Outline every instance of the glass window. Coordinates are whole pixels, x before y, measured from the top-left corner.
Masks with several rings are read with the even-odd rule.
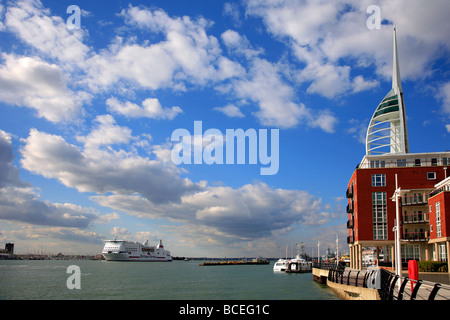
[[[406,167],[406,159],[397,159],[397,166],[400,167]]]
[[[427,175],[427,179],[430,180],[435,180],[436,178],[436,173],[434,172],[428,172]]]
[[[441,227],[441,217],[440,206],[440,202],[438,202],[435,204],[436,222],[436,229],[437,237],[441,237],[442,236]]]
[[[375,187],[382,186],[386,186],[386,178],[385,174],[373,174],[372,177],[372,186]]]
[[[384,168],[385,166],[385,160],[371,160],[370,163],[370,167],[373,168]]]
[[[439,246],[439,260],[442,261],[447,261],[446,248],[446,244],[444,243],[440,243]]]
[[[433,166],[437,166],[437,158],[432,158],[431,161],[431,165]]]
[[[386,197],[386,192],[373,192],[372,195],[373,220],[373,240],[387,240],[387,220]]]
[[[421,159],[415,159],[415,166],[421,166]]]

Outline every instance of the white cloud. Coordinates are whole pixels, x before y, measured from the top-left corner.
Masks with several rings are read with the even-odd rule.
[[[306,64],[305,68],[299,71],[300,81],[312,82],[309,88],[310,92],[320,94],[328,98],[369,89],[377,85],[377,80],[362,79],[360,74],[353,76],[353,69],[357,72],[360,67],[364,68],[374,64],[376,73],[389,80],[392,73],[392,26],[382,26],[381,30],[369,30],[366,26],[367,15],[366,8],[373,3],[369,0],[361,1],[350,0],[326,1],[293,1],[289,0],[271,1],[249,0],[247,4],[247,14],[261,17],[269,31],[278,39],[287,40],[299,61]],[[443,55],[442,47],[449,51],[450,45],[442,41],[450,31],[450,25],[447,21],[448,11],[448,3],[442,0],[432,2],[421,0],[413,2],[403,0],[399,1],[384,0],[377,3],[380,7],[382,20],[393,22],[398,26],[397,31],[402,78],[407,79],[423,78],[431,74],[431,62]],[[435,29],[436,25],[443,26]]]
[[[235,3],[225,2],[223,8],[223,14],[226,16],[230,16],[235,26],[240,26],[242,23],[241,14],[238,5]]]
[[[240,110],[238,107],[232,104],[230,104],[223,107],[218,107],[214,108],[214,110],[219,111],[223,113],[229,117],[236,117],[241,118],[246,116],[240,111]]]
[[[443,105],[442,106],[442,111],[445,113],[450,115],[450,82],[444,83],[446,84],[441,85],[438,91],[437,98],[441,100]]]
[[[46,201],[40,201],[34,190],[30,188],[18,188],[9,186],[0,189],[0,219],[19,221],[38,225],[57,226],[81,228],[86,228],[99,217],[93,209],[83,207],[68,203],[53,203]]]
[[[50,16],[50,10],[44,8],[41,2],[37,0],[26,0],[24,1],[15,1],[10,3],[7,8],[5,15],[5,25],[7,29],[12,31],[23,41],[50,57],[55,58],[65,63],[66,66],[72,67],[83,62],[90,50],[83,42],[84,34],[82,30],[69,30],[66,25],[65,21],[60,17],[56,16]]]
[[[114,119],[111,115],[101,115],[96,117],[95,121],[99,124],[89,135],[77,137],[77,140],[84,143],[85,147],[90,149],[99,147],[105,145],[107,146],[117,144],[125,144],[131,141],[132,137],[131,130],[125,127],[121,127],[117,125]]]
[[[231,239],[250,240],[270,236],[277,232],[287,230],[295,224],[318,225],[325,223],[330,219],[331,215],[322,205],[320,199],[315,198],[307,192],[296,190],[274,189],[263,183],[245,185],[236,189],[229,187],[208,187],[199,192],[184,195],[179,203],[169,203],[156,205],[138,195],[120,195],[94,196],[90,198],[102,205],[136,216],[157,219],[167,218],[171,220],[186,223],[185,227],[194,226],[199,229],[206,228],[210,229],[210,238],[221,237]]]
[[[76,228],[85,228],[98,218],[97,212],[91,208],[86,208],[68,203],[54,203],[47,201],[41,201],[37,193],[30,184],[21,181],[19,177],[19,171],[12,163],[14,157],[13,154],[11,136],[0,129],[0,215],[0,219],[24,222],[31,224],[53,226],[58,226]]]
[[[20,57],[10,54],[3,54],[4,64],[0,66],[0,101],[15,105],[28,107],[37,111],[37,115],[52,122],[69,121],[81,114],[83,102],[89,101],[90,96],[84,92],[75,93],[68,89],[66,84],[65,77],[57,65],[47,63],[38,58],[32,57]]]
[[[250,100],[257,104],[259,108],[254,114],[262,124],[282,128],[289,128],[297,126],[300,123],[305,123],[310,127],[319,127],[328,132],[333,132],[336,119],[330,112],[321,111],[317,112],[308,108],[302,103],[295,101],[294,89],[284,80],[282,68],[263,59],[256,58],[252,60],[252,66],[246,79],[236,79],[232,81],[232,91],[239,99]]]
[[[171,120],[177,116],[178,114],[182,113],[182,109],[178,106],[174,106],[170,108],[163,108],[157,98],[149,98],[145,99],[142,103],[142,107],[136,104],[129,101],[122,103],[115,97],[111,97],[105,102],[108,106],[110,111],[123,115],[130,118],[140,118],[167,119]]]
[[[4,131],[0,129],[0,188],[2,188],[10,185],[20,187],[30,187],[27,183],[21,181],[18,168],[13,165],[14,156],[12,146],[12,139],[10,135]]]
[[[32,128],[22,151],[22,165],[25,169],[48,178],[58,179],[65,186],[75,188],[80,192],[92,192],[103,194],[111,192],[121,194],[131,194],[138,193],[155,203],[171,201],[177,202],[183,194],[199,190],[201,186],[190,181],[179,177],[179,169],[172,164],[142,157],[134,153],[122,149],[114,150],[108,145],[102,149],[94,147],[105,144],[122,142],[120,132],[126,132],[125,140],[129,138],[127,130],[116,126],[110,122],[103,122],[98,129],[93,130],[91,134],[78,140],[86,142],[84,150],[68,143],[60,136],[40,132]],[[101,131],[106,135],[106,140],[100,137]]]
[[[262,49],[257,50],[252,48],[250,43],[248,39],[244,36],[240,35],[240,34],[233,30],[227,30],[222,33],[221,37],[224,43],[232,53],[237,54],[243,54],[245,57],[250,58],[255,57],[263,53]]]

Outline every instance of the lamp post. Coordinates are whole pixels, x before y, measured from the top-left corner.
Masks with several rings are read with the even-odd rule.
[[[410,190],[400,190],[402,189],[398,186],[397,173],[395,176],[396,189],[392,198],[392,201],[395,201],[396,205],[396,224],[393,230],[395,233],[395,267],[396,273],[400,278],[401,276],[401,272],[402,268],[401,263],[401,255],[400,232],[400,217],[399,204],[399,200],[402,194],[402,192],[407,192]]]

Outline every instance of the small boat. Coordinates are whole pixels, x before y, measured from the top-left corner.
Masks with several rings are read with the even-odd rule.
[[[297,254],[296,258],[289,260],[288,265],[288,269],[287,267],[286,272],[295,273],[299,273],[312,272],[312,263],[307,261],[306,260],[302,258]]]
[[[280,259],[275,262],[273,269],[274,272],[284,272],[288,269],[289,265],[289,260],[287,259]]]
[[[273,271],[276,272],[301,273],[308,272],[312,272],[312,263],[308,261],[307,261],[303,258],[301,258],[301,254],[297,251],[297,256],[293,259],[281,259],[281,258],[274,264]],[[302,250],[301,250],[303,253],[303,244],[302,246]],[[287,247],[286,249],[286,257],[287,255]]]

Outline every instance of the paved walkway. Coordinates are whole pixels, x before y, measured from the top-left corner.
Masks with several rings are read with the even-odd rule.
[[[437,283],[443,284],[450,285],[450,273],[446,273],[428,272],[419,272],[419,279],[422,280]],[[402,274],[403,278],[408,276],[408,272],[403,271]]]

